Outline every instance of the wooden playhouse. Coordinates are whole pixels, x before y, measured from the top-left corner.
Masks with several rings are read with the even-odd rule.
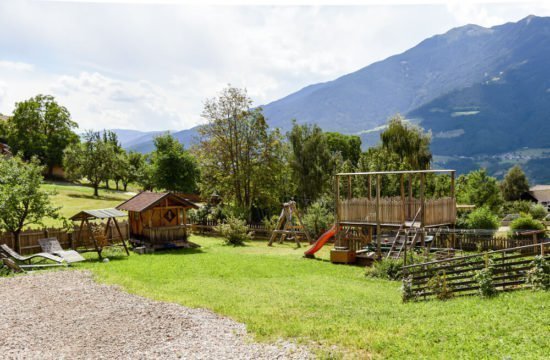
[[[190,209],[196,209],[199,207],[189,200],[173,193],[165,192],[151,192],[145,191],[136,195],[118,206],[117,209],[128,211],[129,234],[130,242],[135,246],[143,246],[153,249],[184,247],[191,246],[187,239],[187,211]]]

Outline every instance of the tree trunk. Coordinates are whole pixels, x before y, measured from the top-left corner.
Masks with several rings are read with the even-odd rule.
[[[97,197],[99,196],[98,193],[99,184],[95,183],[93,186],[94,190],[94,196]]]
[[[127,189],[127,185],[129,184],[125,183],[123,185],[123,189],[126,193]]]
[[[19,253],[21,252],[20,239],[20,230],[13,232],[14,238],[14,245],[15,251]]]
[[[109,189],[109,180],[105,180],[106,189]]]
[[[117,190],[119,190],[119,180],[115,180],[116,191]]]

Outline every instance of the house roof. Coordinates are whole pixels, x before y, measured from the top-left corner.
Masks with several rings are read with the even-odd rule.
[[[146,210],[158,204],[164,199],[168,198],[180,204],[185,207],[199,208],[196,204],[173,193],[163,192],[153,192],[145,191],[136,195],[128,200],[117,206],[117,209],[137,212],[141,212]]]
[[[531,187],[529,192],[533,198],[534,197],[538,202],[550,202],[550,185],[538,185]]]
[[[86,210],[81,211],[70,218],[71,220],[92,219],[102,219],[109,218],[126,216],[126,213],[118,210],[114,208],[110,208],[108,209]]]

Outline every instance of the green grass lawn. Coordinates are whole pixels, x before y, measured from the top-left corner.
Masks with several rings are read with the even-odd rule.
[[[328,247],[322,250],[321,261],[302,258],[303,248],[296,250],[290,245],[278,245],[270,249],[264,242],[254,242],[245,247],[224,246],[221,239],[193,236],[192,240],[202,245],[201,251],[187,250],[114,258],[108,263],[88,262],[77,267],[91,269],[99,281],[120,285],[129,292],[159,300],[179,303],[186,306],[207,308],[246,324],[248,329],[260,340],[272,341],[278,338],[290,338],[309,345],[323,357],[410,359],[428,358],[443,359],[540,359],[547,357],[550,347],[550,293],[525,291],[503,294],[496,298],[487,300],[475,297],[454,299],[446,302],[401,303],[400,282],[365,278],[364,268],[332,264],[327,261]]]
[[[114,207],[132,196],[131,193],[121,191],[102,189],[99,190],[99,197],[94,197],[92,187],[64,182],[45,182],[42,186],[43,189],[50,191],[55,191],[56,194],[51,197],[53,206],[61,206],[60,214],[67,218],[82,210],[89,209],[100,209]],[[61,226],[63,222],[53,219],[45,219],[45,225],[51,227]]]

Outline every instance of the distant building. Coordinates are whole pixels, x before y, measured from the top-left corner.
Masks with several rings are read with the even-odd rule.
[[[521,198],[525,200],[530,200],[544,206],[550,211],[550,185],[537,185],[530,188],[529,192],[524,194]]]

